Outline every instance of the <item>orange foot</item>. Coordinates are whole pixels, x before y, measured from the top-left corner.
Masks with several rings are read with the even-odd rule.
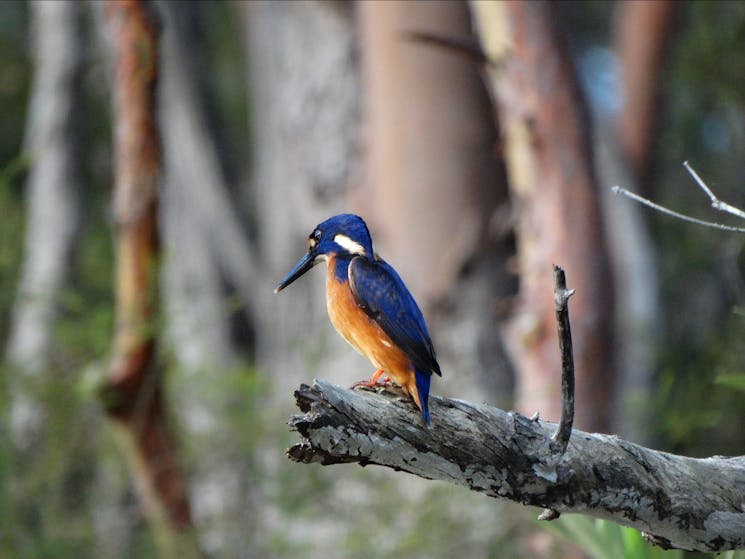
[[[369,381],[365,380],[359,381],[354,383],[349,389],[353,389],[362,386],[373,388],[377,386],[384,386],[392,383],[388,375],[384,375],[384,371],[382,368],[378,368],[374,373]],[[381,376],[383,376],[382,382],[378,382]]]

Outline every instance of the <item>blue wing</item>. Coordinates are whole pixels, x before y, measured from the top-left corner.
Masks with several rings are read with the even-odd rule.
[[[349,266],[350,288],[357,304],[375,321],[390,338],[406,355],[417,369],[429,375],[433,373],[441,376],[441,372],[429,334],[421,312],[412,296],[394,269],[381,259],[370,260],[364,257],[354,257]]]

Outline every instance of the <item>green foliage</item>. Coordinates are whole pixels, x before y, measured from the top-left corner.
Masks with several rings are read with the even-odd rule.
[[[725,387],[731,388],[738,391],[745,391],[745,374],[739,373],[724,373],[719,375],[716,379],[716,383]]]
[[[73,266],[70,285],[61,294],[59,308],[59,316],[54,328],[55,338],[59,352],[58,358],[64,362],[65,369],[83,367],[92,360],[101,359],[108,351],[113,329],[113,271],[111,263],[113,259],[112,244],[108,229],[101,220],[91,225],[80,240],[76,259]]]
[[[659,447],[690,455],[736,454],[745,446],[745,432],[737,426],[745,422],[745,404],[740,389],[745,368],[745,356],[741,350],[745,321],[737,311],[745,293],[745,264],[743,236],[704,229],[650,213],[657,250],[663,310],[662,322],[663,338],[659,350],[659,368],[655,394],[648,396],[655,414],[652,437]],[[729,223],[737,221],[711,209],[707,200],[680,165],[688,159],[721,199],[744,208],[741,163],[745,147],[739,122],[745,108],[745,75],[741,44],[745,35],[745,4],[734,2],[690,2],[679,5],[676,32],[671,38],[669,54],[663,67],[659,140],[656,144],[657,173],[649,187],[654,199],[693,216]]]
[[[729,559],[745,559],[745,551],[730,551],[718,554],[690,553],[679,550],[665,550],[646,542],[639,531],[632,528],[626,527],[607,521],[574,514],[564,514],[559,519],[549,522],[541,522],[540,526],[577,546],[592,559],[682,559],[686,557]]]
[[[689,32],[680,43],[680,55],[684,63],[681,67],[681,75],[690,88],[706,83],[706,89],[713,98],[727,104],[745,105],[745,57],[741,56],[742,46],[745,42],[745,4],[741,2],[692,2],[685,11],[686,21]]]
[[[25,158],[18,157],[0,169],[0,347],[4,347],[8,333],[7,329],[9,322],[15,291],[15,286],[22,257],[23,244],[24,216],[24,208],[19,186],[20,179],[26,168],[27,162]]]
[[[551,532],[556,534],[572,542],[585,552],[593,559],[681,559],[685,556],[681,550],[665,550],[651,545],[644,541],[639,531],[606,521],[573,514],[564,514],[559,519],[541,525]]]
[[[701,340],[699,350],[694,352],[677,344],[673,346],[672,353],[664,356],[668,363],[659,373],[655,407],[660,419],[655,423],[656,435],[669,443],[671,448],[678,452],[703,456],[714,454],[731,454],[739,452],[745,442],[741,427],[745,411],[742,395],[745,384],[745,355],[740,351],[741,341],[745,335],[745,318],[739,313],[731,313],[719,332],[712,332]]]
[[[359,559],[465,557],[511,558],[519,555],[517,535],[525,525],[523,509],[510,503],[499,502],[445,483],[423,481],[411,477],[409,487],[401,485],[400,474],[375,467],[360,469],[307,466],[301,467],[287,462],[279,465],[277,491],[274,501],[288,520],[288,530],[273,534],[265,549],[266,556],[291,557],[321,553],[329,549],[328,541],[333,540],[335,549],[344,557],[354,557]],[[296,534],[327,534],[322,538],[297,538]]]
[[[23,134],[28,92],[31,73],[31,65],[27,48],[28,36],[27,20],[30,3],[17,1],[15,2],[3,2],[0,11],[0,112],[2,116],[0,120],[0,167],[4,167],[7,162],[13,160],[22,151]]]
[[[92,486],[89,481],[94,475],[96,462],[98,421],[93,420],[97,413],[91,402],[81,401],[70,378],[65,374],[54,375],[30,386],[28,381],[21,391],[17,385],[18,379],[8,367],[0,371],[0,377],[9,379],[3,385],[5,389],[0,396],[0,431],[10,433],[11,405],[9,394],[33,393],[45,416],[45,425],[26,446],[15,447],[11,438],[3,435],[0,445],[0,520],[0,538],[4,557],[14,558],[37,557],[89,557],[93,527],[90,516],[83,514],[70,514],[71,510],[84,511],[91,506]]]

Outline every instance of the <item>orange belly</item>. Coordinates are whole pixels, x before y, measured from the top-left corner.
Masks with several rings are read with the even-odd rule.
[[[414,371],[410,361],[402,351],[398,349],[388,336],[376,322],[367,316],[356,303],[347,282],[339,282],[334,275],[334,257],[329,257],[328,262],[326,289],[328,315],[334,327],[345,340],[376,367],[384,370],[389,377],[413,398],[418,407],[421,408],[415,382]]]

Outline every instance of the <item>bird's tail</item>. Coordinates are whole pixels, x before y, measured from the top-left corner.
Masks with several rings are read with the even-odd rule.
[[[417,392],[419,408],[420,408],[422,416],[426,425],[429,426],[430,422],[430,417],[429,413],[428,400],[431,378],[431,374],[424,373],[415,368],[415,380]]]

